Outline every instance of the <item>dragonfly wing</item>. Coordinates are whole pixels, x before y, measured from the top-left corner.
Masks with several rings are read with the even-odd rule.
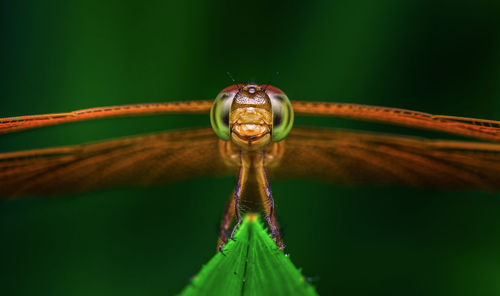
[[[113,106],[101,107],[72,111],[73,112],[47,114],[0,118],[0,134],[36,128],[63,123],[96,119],[140,115],[179,113],[196,113],[209,114],[213,101],[211,100],[202,100],[198,101],[183,101],[175,102],[153,103]]]
[[[311,178],[323,180],[340,184],[357,185],[389,185],[449,189],[469,189],[500,190],[500,144],[428,140],[423,139],[365,133],[329,130],[294,128],[285,142],[285,152],[279,166],[275,168],[270,168],[270,174],[276,177]]]
[[[218,140],[210,128],[170,132],[119,139],[83,145],[25,151],[0,154],[0,197],[32,196],[82,192],[102,188],[157,185],[205,175],[226,175],[232,173],[232,169],[228,168],[223,162],[218,149]]]
[[[436,115],[420,112],[394,108],[342,103],[324,102],[294,101],[292,103],[294,110],[297,115],[314,115],[331,116],[366,121],[386,123],[398,125],[439,131],[480,139],[492,141],[500,141],[500,122],[498,121],[479,119],[460,117],[441,115]]]

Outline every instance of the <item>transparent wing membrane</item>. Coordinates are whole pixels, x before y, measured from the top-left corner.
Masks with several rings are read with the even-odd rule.
[[[100,142],[82,145],[24,151],[0,154],[0,197],[6,198],[20,196],[39,196],[82,192],[104,188],[159,185],[191,178],[208,175],[212,176],[232,174],[234,172],[224,165],[218,150],[218,139],[210,128],[170,132]]]
[[[475,189],[496,191],[500,189],[500,144],[431,140],[346,131],[294,128],[285,143],[285,153],[278,167],[269,168],[270,178],[311,178],[344,185],[389,185],[458,190]],[[159,185],[200,176],[236,175],[237,168],[225,166],[218,149],[218,140],[210,128],[185,131],[169,132],[107,141],[82,145],[24,151],[0,154],[0,197],[7,198],[19,196],[41,196],[82,192],[105,188]]]
[[[500,144],[477,143],[454,141],[443,141],[355,132],[298,128],[294,128],[285,143],[285,153],[279,167],[272,169],[271,176],[281,178],[309,178],[322,180],[339,184],[356,185],[389,185],[449,189],[453,190],[476,189],[498,191],[500,187]]]

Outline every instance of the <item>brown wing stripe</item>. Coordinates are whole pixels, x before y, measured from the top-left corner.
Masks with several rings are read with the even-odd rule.
[[[398,125],[439,131],[491,141],[500,141],[500,122],[498,121],[469,118],[440,115],[434,115],[426,113],[402,109],[373,106],[341,103],[317,102],[295,101],[292,103],[294,110],[297,115],[317,115],[330,116],[376,122],[388,123]]]
[[[137,115],[162,114],[165,113],[186,113],[203,114],[209,112],[212,104],[212,100],[202,100],[200,101],[190,101],[176,102],[154,103],[101,107],[71,111],[73,112],[23,116],[15,117],[11,117],[0,119],[0,134],[62,123],[95,119],[117,117]]]

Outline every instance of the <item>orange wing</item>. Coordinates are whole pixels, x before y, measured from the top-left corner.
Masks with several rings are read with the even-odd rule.
[[[63,113],[59,113],[11,117],[0,119],[0,134],[52,125],[69,122],[89,120],[94,119],[140,115],[176,113],[209,113],[213,100],[201,100],[199,101],[189,101],[175,102],[153,103],[101,107],[86,109]]]
[[[45,195],[69,193],[74,193],[110,187],[139,186],[146,186],[178,181],[199,176],[208,175],[212,176],[232,174],[234,172],[224,165],[218,149],[218,139],[210,128],[185,131],[168,132],[136,137],[132,137],[83,145],[42,149],[0,154],[0,196],[4,198],[31,195]]]
[[[269,169],[272,177],[292,177],[320,179],[340,184],[363,185],[377,184],[441,188],[446,189],[479,189],[500,190],[500,145],[494,144],[429,140],[363,133],[329,130],[294,128],[285,143],[285,153],[279,167]],[[233,175],[237,172],[223,163],[218,150],[218,141],[210,128],[171,132],[107,141],[98,143],[0,154],[0,197],[73,193],[112,187],[143,186],[162,184],[199,176]]]
[[[352,104],[324,102],[292,101],[293,109],[297,115],[317,115],[332,116],[352,119],[385,123],[439,131],[491,141],[500,141],[500,122],[497,121],[430,114],[402,109]],[[0,119],[0,134],[69,122],[105,118],[139,115],[179,113],[209,113],[213,100],[201,100],[197,101],[154,103],[114,106],[92,108],[63,113],[21,116]]]
[[[500,122],[498,121],[469,118],[440,115],[434,115],[420,112],[401,109],[363,105],[341,103],[323,102],[291,101],[296,115],[319,115],[353,119],[366,121],[386,123],[398,125],[439,131],[480,139],[492,141],[500,141]]]
[[[340,184],[357,185],[385,185],[410,186],[458,190],[467,189],[500,190],[500,144],[479,143],[431,140],[365,133],[329,130],[294,128],[286,140],[285,147],[285,153],[279,167],[270,170],[270,175],[275,177],[310,178],[323,180]]]

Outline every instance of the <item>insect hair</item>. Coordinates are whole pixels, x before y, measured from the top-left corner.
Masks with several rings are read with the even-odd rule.
[[[236,81],[229,71],[226,72],[226,73],[232,81],[233,83],[237,85],[238,89],[238,94],[241,91],[242,87],[242,85],[241,84],[236,82]]]
[[[275,74],[269,81],[264,88],[263,91],[266,92],[267,88],[271,85],[274,80],[279,74],[278,70],[276,73],[275,71]]]

